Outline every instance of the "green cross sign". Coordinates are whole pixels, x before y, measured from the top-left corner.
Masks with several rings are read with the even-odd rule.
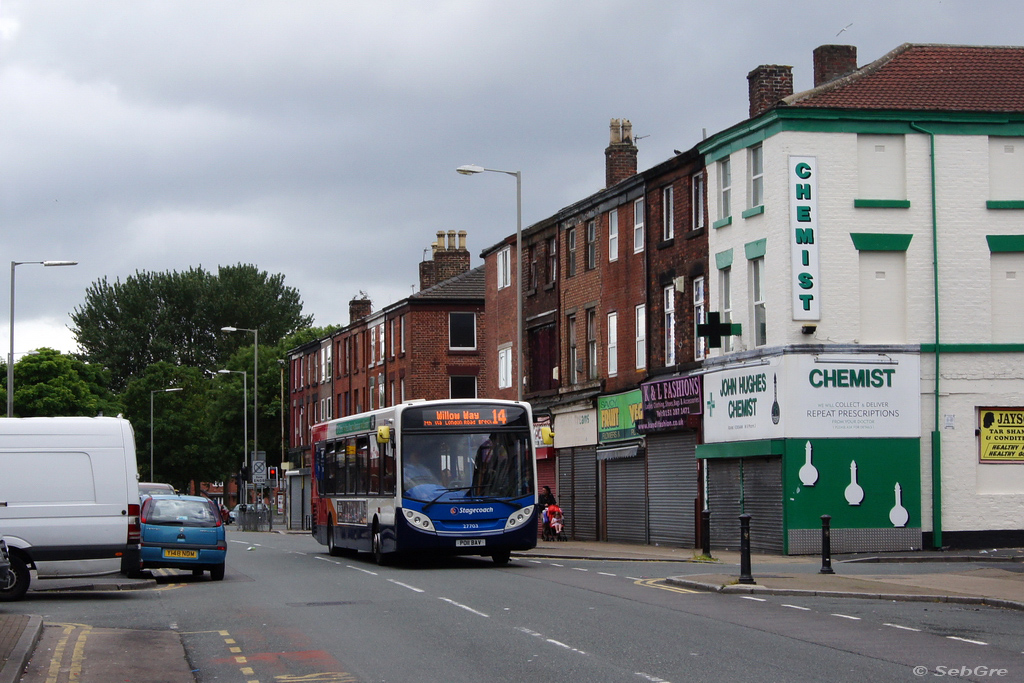
[[[740,324],[726,323],[721,322],[721,314],[718,312],[708,312],[706,316],[706,322],[697,324],[697,337],[707,337],[709,347],[714,348],[720,348],[722,345],[722,338],[725,336],[733,336],[742,334]]]

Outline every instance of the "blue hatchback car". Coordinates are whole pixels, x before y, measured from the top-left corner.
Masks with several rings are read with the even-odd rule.
[[[218,581],[223,579],[225,572],[226,544],[225,530],[219,510],[214,502],[204,497],[179,495],[154,495],[143,498],[141,509],[141,559],[143,569],[166,568],[190,570],[197,576],[208,570],[212,579]]]

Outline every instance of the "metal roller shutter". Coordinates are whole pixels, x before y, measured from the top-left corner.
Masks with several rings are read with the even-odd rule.
[[[565,518],[565,528],[567,536],[574,540],[598,540],[597,531],[597,476],[596,447],[578,447],[558,450],[559,503]]]
[[[696,538],[695,503],[698,496],[698,470],[695,456],[697,435],[693,432],[678,432],[664,435],[647,435],[647,468],[649,512],[649,543],[672,545],[690,548],[694,547]]]
[[[708,461],[709,490],[708,502],[711,513],[711,547],[737,549],[740,545],[740,526],[739,515],[744,511],[741,507],[741,480],[744,494],[743,507],[751,516],[750,546],[753,552],[781,554],[783,550],[782,499],[782,460],[777,455],[742,459],[712,459]]]
[[[607,488],[606,509],[607,541],[643,544],[647,542],[647,532],[645,484],[646,472],[644,456],[606,461]]]

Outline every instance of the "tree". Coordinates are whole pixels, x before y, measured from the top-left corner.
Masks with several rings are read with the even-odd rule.
[[[213,446],[208,434],[206,413],[212,389],[210,380],[197,368],[176,366],[162,361],[151,365],[138,377],[131,380],[123,395],[127,416],[134,426],[140,472],[143,479],[164,481],[186,491],[189,482],[218,481],[233,471],[233,464],[229,456]],[[169,388],[182,388],[177,392],[163,392]],[[150,420],[151,399],[153,403],[152,424]],[[155,466],[150,468],[150,452]]]
[[[20,417],[81,416],[112,415],[121,411],[120,404],[108,389],[104,371],[99,367],[87,364],[79,359],[49,348],[42,348],[35,353],[22,357],[15,365],[15,386],[14,409],[15,415]],[[6,403],[6,367],[3,367],[4,389],[2,397]]]
[[[184,272],[140,272],[111,284],[104,278],[93,283],[86,291],[85,302],[72,312],[73,330],[84,359],[109,369],[112,389],[123,390],[132,378],[142,375],[148,366],[159,361],[211,371],[224,364],[235,350],[246,344],[244,336],[221,333],[221,327],[233,326],[260,330],[261,343],[274,344],[285,335],[310,326],[313,316],[302,315],[302,301],[297,291],[284,285],[284,275],[270,275],[253,265],[221,266],[215,276],[198,267]]]

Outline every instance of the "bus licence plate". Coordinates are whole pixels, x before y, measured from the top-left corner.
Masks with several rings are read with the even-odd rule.
[[[198,550],[172,549],[164,549],[163,554],[164,558],[173,558],[196,559],[198,556]]]
[[[486,542],[485,539],[457,539],[455,543],[456,547],[470,547],[485,546]]]

